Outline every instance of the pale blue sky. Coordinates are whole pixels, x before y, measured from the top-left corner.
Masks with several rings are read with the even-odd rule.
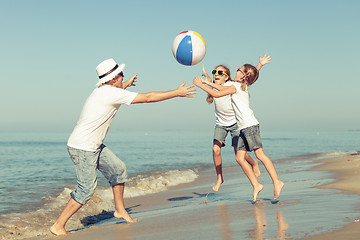
[[[83,103],[95,86],[98,79],[94,67],[103,60],[112,57],[119,63],[126,63],[125,78],[138,73],[138,85],[128,90],[139,92],[174,90],[184,79],[189,85],[195,76],[200,76],[202,63],[209,72],[218,64],[226,64],[235,74],[235,69],[245,63],[257,64],[259,55],[267,52],[273,56],[273,62],[261,69],[260,78],[251,88],[251,105],[264,130],[309,130],[313,131],[360,129],[359,92],[360,88],[359,47],[360,32],[358,13],[360,9],[360,1],[288,1],[237,1],[204,1],[142,1],[0,1],[0,21],[1,31],[0,60],[1,80],[0,105],[1,111],[0,130],[59,130],[71,132],[79,116]],[[206,94],[200,88],[194,99],[179,98],[159,103],[122,106],[111,129],[138,129],[142,130],[161,129],[191,129],[212,130],[214,126],[214,106],[205,102]],[[193,30],[199,32],[207,42],[207,54],[200,64],[189,67],[178,64],[172,54],[171,47],[174,37],[183,30]]]

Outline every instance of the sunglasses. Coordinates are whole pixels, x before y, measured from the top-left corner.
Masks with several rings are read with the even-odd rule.
[[[124,75],[122,71],[118,74],[120,74],[120,76],[124,77]]]
[[[239,71],[244,75],[246,74],[239,68],[238,67],[237,72]]]
[[[212,73],[213,75],[217,74],[221,76],[224,75],[228,75],[222,70],[218,70],[214,69],[213,71],[212,69]]]

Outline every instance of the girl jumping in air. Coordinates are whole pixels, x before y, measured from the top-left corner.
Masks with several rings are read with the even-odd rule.
[[[248,87],[256,81],[258,77],[258,70],[253,66],[249,64],[246,64],[239,68],[237,70],[236,76],[233,82],[229,82],[229,86],[225,86],[197,77],[193,81],[194,84],[216,98],[231,95],[231,104],[234,111],[237,123],[240,129],[240,133],[237,146],[236,160],[239,164],[250,181],[253,187],[253,202],[255,202],[259,193],[264,187],[259,183],[251,165],[246,160],[247,151],[254,151],[256,156],[264,165],[272,179],[274,186],[274,200],[278,199],[284,184],[279,178],[272,162],[268,156],[264,153],[261,140],[259,128],[259,123],[255,117],[253,112],[250,108],[249,100]],[[206,86],[205,84],[209,85],[210,87]]]
[[[237,148],[238,138],[240,133],[240,129],[236,123],[235,113],[231,105],[231,95],[227,95],[222,97],[217,98],[213,98],[209,93],[206,101],[210,104],[214,102],[215,108],[215,112],[216,122],[213,141],[213,159],[216,172],[217,176],[217,180],[215,184],[212,189],[217,192],[224,181],[222,171],[222,163],[221,148],[225,146],[225,139],[228,133],[230,132],[232,139],[232,145],[234,148],[235,156],[237,152]],[[213,76],[213,83],[219,84],[225,86],[230,86],[228,81],[231,81],[230,70],[226,66],[222,65],[218,65],[212,72]],[[257,179],[261,174],[258,165],[257,161],[254,161],[248,153],[246,153],[245,156],[246,161],[251,165],[253,170]],[[267,56],[265,53],[264,57],[259,56],[259,63],[256,68],[259,70],[266,64],[271,62],[271,56]],[[207,82],[211,82],[211,78],[206,72],[203,65],[203,75]]]

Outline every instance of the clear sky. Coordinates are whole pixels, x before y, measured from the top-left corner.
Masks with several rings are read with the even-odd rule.
[[[270,53],[273,60],[261,70],[259,79],[250,89],[252,107],[264,130],[285,130],[314,131],[360,129],[359,92],[360,23],[359,19],[360,1],[307,0],[303,1],[273,1],[263,0],[251,1],[231,0],[215,1],[209,0],[155,1],[140,0],[118,1],[14,1],[0,2],[0,22],[1,30],[0,61],[1,79],[0,106],[1,110],[0,130],[59,130],[71,132],[79,116],[84,101],[94,88],[97,81],[95,68],[102,60],[113,58],[119,63],[125,63],[125,80],[137,72],[138,85],[127,90],[139,92],[174,90],[183,80],[189,85],[195,76],[200,76],[202,63],[210,73],[217,64],[225,64],[231,69],[233,78],[236,68],[246,63],[257,65],[259,54]],[[137,129],[141,130],[176,129],[197,129],[214,131],[214,106],[205,102],[206,94],[199,88],[195,98],[178,98],[159,103],[122,106],[113,123],[112,129]],[[194,66],[184,66],[177,63],[172,54],[171,47],[174,36],[185,30],[192,30],[201,34],[207,43],[207,54],[202,62]]]

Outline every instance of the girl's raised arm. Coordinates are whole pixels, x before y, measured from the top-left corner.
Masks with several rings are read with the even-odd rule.
[[[202,72],[202,76],[206,77],[205,78],[204,82],[206,83],[211,82],[212,82],[211,78],[210,77],[207,73],[203,64]]]
[[[203,82],[206,84],[213,88],[214,88],[220,91],[223,90],[224,90],[230,87],[231,86],[225,86],[212,82]]]
[[[203,83],[203,79],[199,77],[196,77],[193,81],[194,85],[195,85],[203,90],[214,97],[216,97],[216,98],[232,94],[236,92],[236,90],[235,86],[229,86],[225,87],[221,90],[217,91],[207,86]],[[213,85],[215,83],[209,83],[209,84]],[[217,83],[216,85],[218,85]],[[219,86],[221,86],[220,84]]]
[[[271,59],[272,59],[271,55],[267,56],[267,52],[264,56],[265,57],[261,57],[261,55],[259,55],[259,62],[257,66],[256,67],[257,70],[259,71],[265,64],[270,63],[271,63]]]

